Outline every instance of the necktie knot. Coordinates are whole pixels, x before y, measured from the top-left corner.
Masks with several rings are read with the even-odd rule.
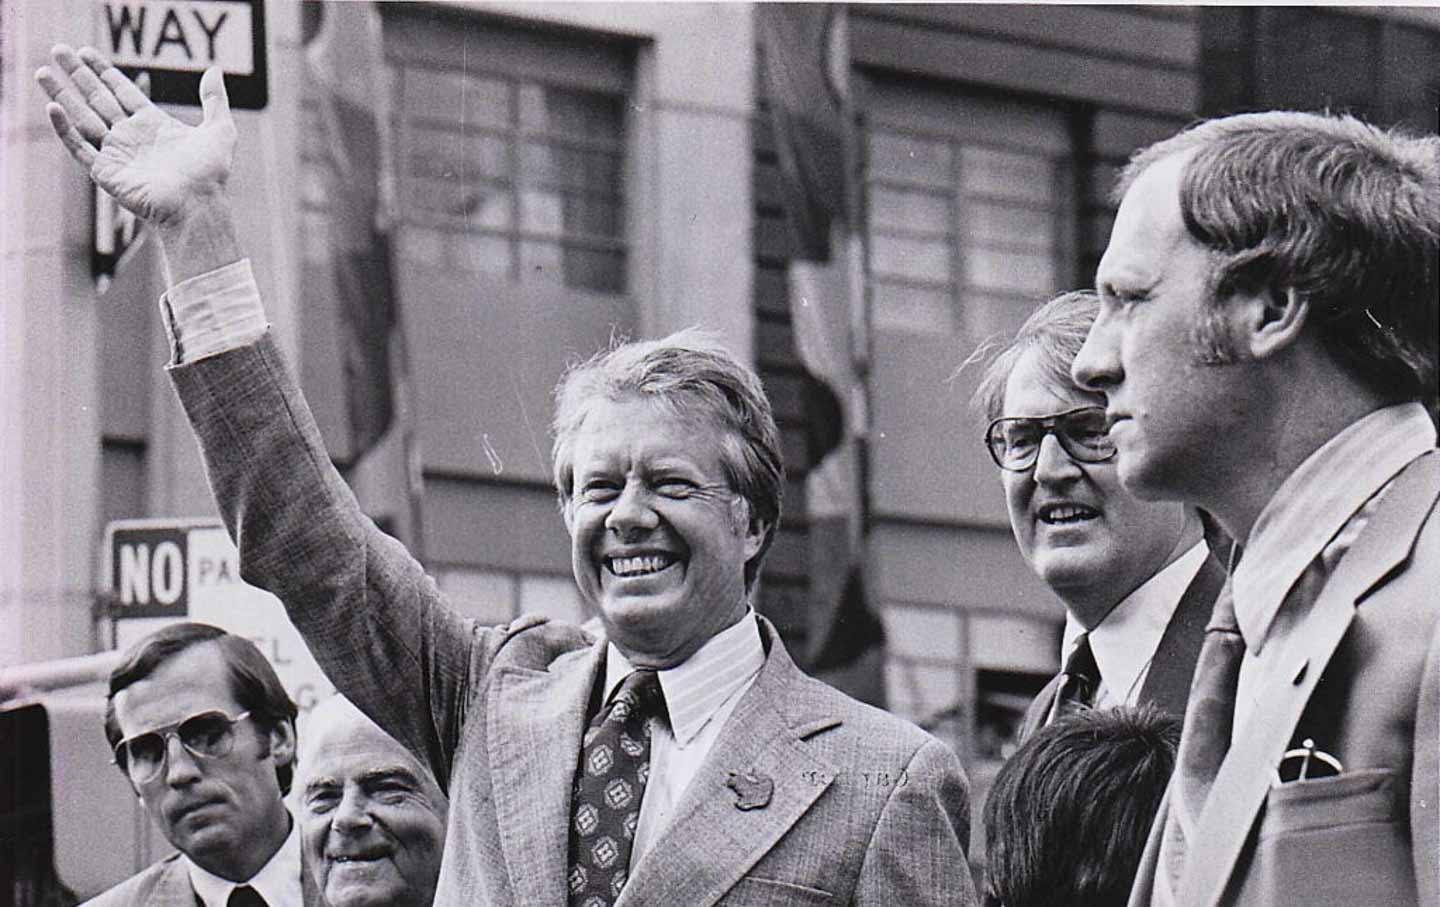
[[[1065,698],[1072,702],[1088,705],[1100,682],[1100,675],[1097,663],[1087,634],[1080,634],[1062,672],[1066,675],[1065,686]]]
[[[622,724],[633,724],[663,713],[663,694],[656,671],[641,669],[633,672],[624,679],[608,706],[608,713],[603,716],[600,723],[615,722]]]
[[[252,887],[248,885],[241,885],[233,889],[227,901],[227,907],[268,907],[267,903],[261,895]]]

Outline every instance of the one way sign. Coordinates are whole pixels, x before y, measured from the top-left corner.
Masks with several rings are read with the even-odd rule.
[[[94,45],[110,56],[123,71],[132,76],[141,71],[150,73],[151,97],[158,102],[198,106],[199,74],[212,65],[222,66],[232,107],[244,109],[263,109],[268,102],[264,0],[97,0]]]

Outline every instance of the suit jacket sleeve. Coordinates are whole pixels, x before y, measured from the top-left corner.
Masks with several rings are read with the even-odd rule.
[[[268,334],[255,344],[170,369],[171,377],[197,437],[220,513],[238,547],[243,579],[278,596],[326,674],[339,690],[430,765],[441,785],[448,788],[450,766],[477,672],[483,672],[509,632],[481,630],[446,607],[435,584],[404,548],[367,518],[329,459],[311,413],[272,338]]]
[[[855,905],[975,905],[977,901],[967,857],[970,827],[969,788],[955,753],[933,738],[918,749],[905,770],[907,783],[896,787],[879,818],[860,871],[854,899]]]

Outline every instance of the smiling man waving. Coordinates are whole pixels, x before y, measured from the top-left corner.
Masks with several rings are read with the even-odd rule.
[[[413,557],[363,515],[325,452],[313,419],[269,332],[249,263],[239,251],[226,191],[236,134],[218,69],[201,78],[204,123],[188,128],[161,111],[97,53],[60,46],[39,77],[56,134],[102,189],[155,226],[173,279],[163,303],[176,357],[170,372],[201,446],[221,513],[238,544],[245,579],[277,594],[336,687],[430,768],[452,803],[436,902],[498,905],[975,903],[965,853],[969,822],[967,784],[954,753],[922,731],[801,674],[770,624],[750,611],[747,600],[780,517],[781,445],[769,404],[755,374],[719,347],[693,334],[616,347],[570,372],[558,390],[554,469],[578,587],[599,613],[604,636],[534,617],[487,629],[456,615]]]

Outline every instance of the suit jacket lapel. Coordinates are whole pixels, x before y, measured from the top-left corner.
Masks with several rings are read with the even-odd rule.
[[[767,621],[760,621],[771,650],[758,678],[742,699],[693,782],[683,796],[664,835],[639,863],[616,906],[671,903],[708,907],[721,898],[788,831],[832,783],[836,769],[810,752],[804,741],[809,736],[840,722],[806,697],[802,677]],[[773,783],[773,792],[764,807],[740,810],[738,793],[727,787],[728,771],[746,772]]]
[[[1152,702],[1168,713],[1182,718],[1185,712],[1195,667],[1207,623],[1225,580],[1225,571],[1212,556],[1207,556],[1196,575],[1185,591],[1158,644],[1140,694],[1140,702]]]
[[[185,862],[177,856],[171,858],[162,870],[148,897],[143,901],[144,907],[200,907],[202,902],[192,888]]]
[[[1023,719],[1017,741],[1021,743],[1027,740],[1044,724],[1053,707],[1061,685],[1063,674],[1057,674],[1051,679],[1030,704]]]
[[[1202,896],[1194,903],[1217,904],[1270,787],[1273,769],[1278,765],[1311,694],[1354,617],[1356,606],[1374,586],[1409,558],[1422,523],[1435,501],[1440,475],[1432,468],[1415,468],[1432,457],[1428,453],[1409,464],[1380,503],[1373,517],[1323,588],[1290,652],[1291,666],[1276,676],[1294,678],[1287,686],[1276,682],[1265,690],[1220,770],[1201,816],[1178,890]]]
[[[488,693],[486,718],[495,810],[505,862],[517,903],[528,905],[564,905],[566,898],[569,814],[574,773],[578,763],[587,703],[603,660],[604,640],[589,648],[564,654],[545,671],[511,666],[502,667],[493,678]]]

